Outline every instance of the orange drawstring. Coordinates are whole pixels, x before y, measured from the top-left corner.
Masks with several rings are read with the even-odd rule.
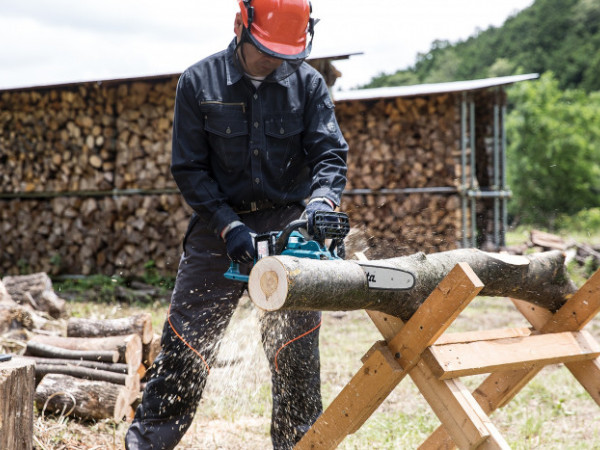
[[[277,359],[280,352],[282,350],[287,346],[294,342],[318,329],[321,325],[322,323],[322,319],[317,326],[306,332],[289,341],[280,347],[276,353],[274,360],[275,364],[276,371],[279,372]]]
[[[170,318],[170,313],[171,305],[170,303],[167,318],[169,324],[171,328],[178,338],[189,348],[201,358],[207,369],[207,372],[210,373],[210,368],[203,356],[190,344],[179,334],[173,325]]]

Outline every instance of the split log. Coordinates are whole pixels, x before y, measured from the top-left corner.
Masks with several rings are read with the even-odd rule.
[[[2,281],[13,300],[22,305],[30,305],[34,310],[46,312],[54,318],[58,318],[65,314],[65,301],[57,296],[53,289],[51,280],[46,273],[41,272],[28,275],[10,276],[4,277]]]
[[[71,350],[95,351],[99,352],[106,351],[118,352],[118,362],[123,362],[131,366],[132,370],[136,372],[142,361],[142,346],[140,337],[136,334],[132,334],[125,336],[116,336],[89,338],[65,337],[44,336],[38,335],[34,336],[28,343],[40,343]]]
[[[2,281],[0,281],[0,304],[7,304],[12,305],[16,304],[10,295]]]
[[[34,380],[34,364],[19,357],[13,357],[10,361],[0,362],[0,449],[31,449],[33,436],[33,403],[35,387]]]
[[[47,374],[37,386],[35,394],[35,403],[38,409],[43,414],[51,413],[68,415],[71,413],[75,416],[85,420],[92,420],[113,419],[118,421],[128,414],[131,403],[126,402],[133,396],[126,387],[104,381],[92,381],[59,374]]]
[[[258,307],[267,310],[287,309],[292,310],[348,310],[365,309],[378,311],[408,320],[437,285],[458,262],[467,262],[485,286],[479,295],[509,297],[527,301],[553,311],[557,310],[577,288],[568,276],[564,262],[565,254],[557,250],[524,256],[489,253],[474,249],[463,249],[427,255],[420,253],[414,255],[370,262],[410,271],[416,276],[413,289],[402,291],[369,290],[365,271],[354,261],[326,261],[284,256],[274,256],[261,259],[251,271],[249,282],[249,296]]]
[[[136,334],[140,336],[142,344],[146,344],[150,343],[153,337],[152,326],[152,318],[150,313],[143,313],[128,317],[113,319],[102,319],[69,318],[67,325],[67,337],[99,337],[114,336]]]
[[[161,349],[161,335],[157,334],[153,334],[152,342],[143,346],[143,352],[142,361],[143,365],[147,368],[151,366],[158,355]]]
[[[102,351],[96,350],[73,350],[30,340],[29,342],[28,340],[25,355],[65,359],[94,361],[105,362],[119,362],[119,353],[115,350],[106,350]]]

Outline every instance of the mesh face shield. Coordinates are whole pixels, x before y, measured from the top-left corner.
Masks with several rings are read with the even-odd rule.
[[[255,40],[251,39],[249,31],[244,27],[242,33],[242,37],[238,42],[235,51],[235,60],[239,70],[244,73],[247,78],[257,81],[277,83],[287,78],[296,72],[305,60],[310,52],[310,43],[307,47],[307,51],[303,53],[303,57],[299,58],[293,58],[285,59],[276,57],[271,55],[264,46],[255,44]],[[280,59],[282,62],[280,66],[265,78],[254,77],[246,72],[245,67],[246,65],[244,52],[244,48],[242,44],[248,44],[253,46],[260,52],[272,57]]]
[[[240,0],[243,25],[242,33],[236,49],[236,61],[244,68],[246,64],[243,44],[250,44],[261,53],[273,58],[283,61],[279,67],[263,80],[246,74],[247,78],[270,82],[279,82],[296,72],[302,63],[310,55],[314,33],[314,27],[317,21],[311,17],[312,5],[306,0],[288,0],[284,3],[280,0]]]

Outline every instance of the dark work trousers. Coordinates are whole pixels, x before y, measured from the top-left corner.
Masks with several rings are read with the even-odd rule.
[[[168,317],[162,334],[162,349],[149,371],[149,379],[133,422],[126,435],[126,446],[129,450],[140,449],[173,449],[191,424],[219,345],[246,284],[225,279],[223,275],[229,265],[225,244],[194,215],[187,232]],[[271,434],[274,449],[291,449],[322,412],[320,385],[320,366],[318,342],[321,312],[267,312],[261,316],[260,325],[263,347],[271,368],[273,406],[272,411]],[[292,220],[299,218],[303,206],[293,205],[286,207],[242,214],[241,219],[257,233],[280,230]]]

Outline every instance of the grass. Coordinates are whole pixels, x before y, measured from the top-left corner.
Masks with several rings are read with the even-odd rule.
[[[269,433],[271,402],[269,369],[258,338],[258,313],[247,299],[242,301],[233,318],[219,353],[219,367],[212,370],[195,421],[177,449],[270,449]],[[551,365],[543,369],[509,404],[495,412],[490,419],[513,449],[579,449],[600,448],[599,410],[597,405],[563,365]],[[358,431],[344,440],[338,448],[344,450],[417,448],[439,425],[439,421],[410,378],[406,377]],[[324,312],[321,331],[322,387],[324,405],[326,408],[361,366],[361,358],[381,336],[363,310],[347,312]],[[37,415],[35,427],[36,449],[122,449],[127,424],[108,421],[88,424],[66,417],[50,418]],[[105,289],[87,286],[68,301],[69,315],[92,317],[121,317],[144,310],[152,313],[154,330],[160,333],[168,305],[165,298],[148,303],[119,301]],[[528,326],[527,322],[507,299],[478,297],[455,320],[449,331],[465,331]],[[484,374],[460,379],[472,391],[484,378]],[[600,316],[585,327],[600,342]],[[580,285],[585,277],[577,267],[571,267],[571,274]],[[104,300],[86,297],[91,291]],[[107,285],[115,287],[120,284],[111,280]]]
[[[271,404],[269,376],[266,359],[258,342],[257,313],[248,301],[244,301],[236,311],[218,357],[222,366],[212,371],[196,419],[178,449],[270,449],[269,422]],[[548,366],[514,398],[512,402],[492,415],[493,422],[513,449],[575,449],[600,448],[600,431],[597,426],[598,406],[562,365]],[[416,448],[440,423],[409,377],[401,382],[380,407],[357,432],[344,440],[339,448],[345,450]],[[325,312],[321,335],[323,401],[326,407],[361,367],[361,357],[380,336],[371,321],[363,311]],[[88,425],[68,418],[38,420],[36,424],[36,437],[41,444],[35,448],[52,449],[120,449],[127,424],[114,424],[108,421]],[[477,297],[451,326],[453,331],[525,326],[524,319],[506,299]],[[117,308],[111,303],[103,314],[110,315],[128,314],[134,311],[126,307]],[[102,305],[85,305],[81,301],[69,305],[75,310],[101,311]],[[461,379],[469,389],[473,389],[481,382],[483,375]],[[600,319],[596,318],[587,328],[600,341]],[[162,319],[166,310],[166,303],[157,308],[150,304],[147,308]]]

